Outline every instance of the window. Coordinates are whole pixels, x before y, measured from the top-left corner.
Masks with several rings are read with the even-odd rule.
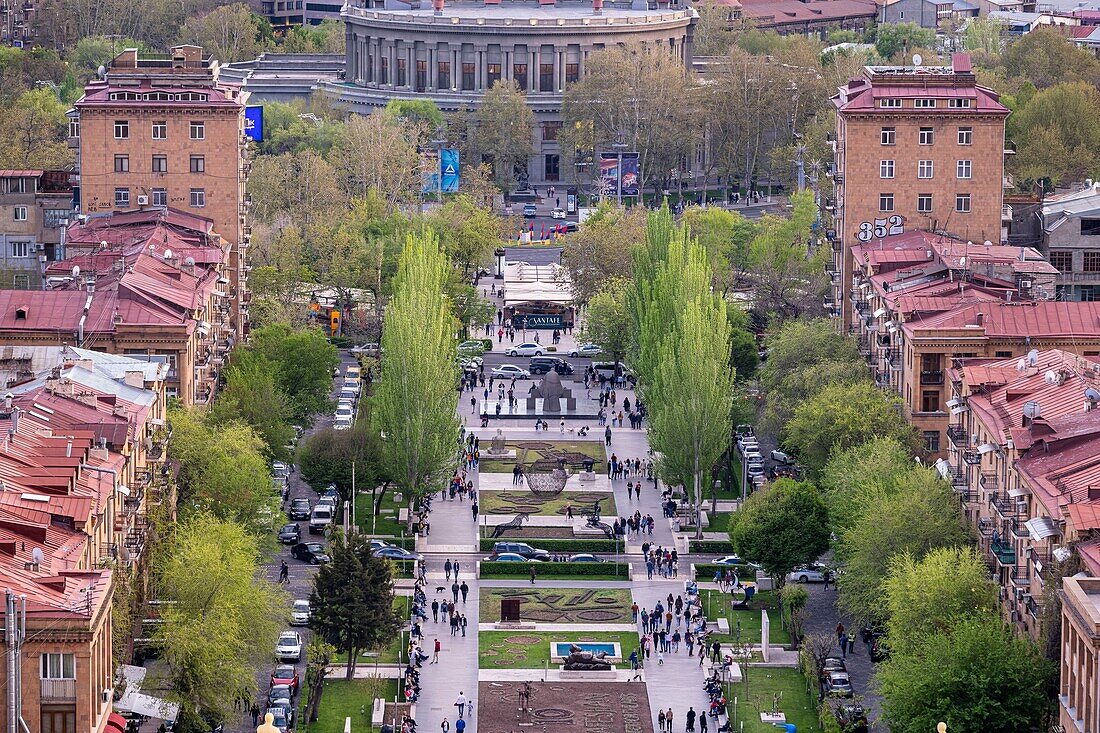
[[[957,160],[957,179],[970,179],[972,172],[972,160]]]
[[[24,241],[12,241],[10,244],[10,256],[13,258],[26,258],[30,256],[30,242]]]
[[[79,137],[79,119],[71,118],[69,121],[69,136],[74,138]]]
[[[167,206],[168,202],[167,190],[163,188],[154,188],[152,191],[152,199],[151,201],[153,206]]]
[[[949,108],[956,109],[969,109],[971,106],[971,100],[963,98],[954,98],[949,100]]]
[[[971,127],[960,127],[958,130],[958,145],[971,145],[972,143],[973,132]]]
[[[933,196],[929,193],[918,194],[917,201],[917,209],[918,213],[931,213],[933,206]]]
[[[190,132],[190,139],[195,140],[201,140],[205,139],[205,123],[202,121],[191,121],[189,126]]]
[[[472,63],[462,63],[462,91],[473,91],[475,87],[476,64]]]
[[[1072,251],[1068,250],[1051,250],[1049,253],[1049,260],[1051,265],[1055,267],[1058,271],[1063,273],[1072,271],[1073,267],[1073,262]]]
[[[27,188],[26,184],[28,179],[23,177],[2,178],[4,185],[4,191],[7,193],[27,193]]]
[[[559,180],[560,172],[560,156],[557,154],[545,154],[544,159],[545,176],[547,181],[555,181]]]
[[[13,288],[18,289],[30,289],[30,279],[28,274],[24,273],[13,273]]]
[[[929,179],[933,178],[934,166],[933,160],[918,160],[918,179]]]
[[[190,173],[201,173],[205,172],[205,158],[201,155],[190,155]]]
[[[882,193],[880,195],[879,210],[883,212],[892,212],[894,209],[894,195],[891,193]]]
[[[450,62],[444,61],[439,61],[437,64],[437,88],[441,89],[450,88]]]
[[[539,66],[539,89],[543,92],[550,92],[554,91],[554,64],[541,63]]]
[[[1096,251],[1085,251],[1083,254],[1083,271],[1091,273],[1100,272],[1100,252]]]
[[[49,653],[43,653],[40,658],[41,662],[41,679],[75,679],[75,654]]]
[[[416,90],[423,93],[426,89],[427,83],[427,60],[416,60]]]
[[[566,83],[576,83],[579,79],[579,64],[575,63],[568,63],[565,65],[566,73]]]
[[[560,130],[562,126],[562,122],[544,122],[542,125],[542,137],[543,141],[556,141]]]
[[[995,351],[995,358],[1001,358],[1005,359],[1014,357],[1012,351]]]
[[[167,155],[154,155],[152,158],[152,172],[157,173],[164,173],[168,172]]]
[[[389,84],[389,61],[388,57],[384,56],[381,59],[380,84]]]
[[[956,194],[956,200],[955,211],[959,213],[969,213],[971,210],[971,194]]]
[[[114,171],[117,173],[124,173],[129,171],[129,161],[127,155],[114,155]]]
[[[114,203],[115,207],[128,207],[130,204],[130,192],[128,188],[115,188],[114,197]]]
[[[935,108],[937,100],[933,99],[923,98],[919,98],[914,100],[914,106],[917,108]]]
[[[880,131],[880,145],[895,145],[896,131],[895,127],[883,127]]]
[[[501,79],[501,65],[498,63],[491,63],[487,65],[487,87],[490,88]]]
[[[525,63],[513,63],[513,78],[520,90],[525,91],[529,88],[528,81],[528,65]]]
[[[901,99],[891,98],[886,98],[884,99],[880,99],[879,104],[880,108],[901,108]]]
[[[934,141],[934,130],[930,127],[920,127],[919,132],[918,141],[920,145],[932,145]]]
[[[1082,218],[1080,221],[1080,233],[1084,236],[1096,236],[1100,235],[1100,219],[1094,218]]]
[[[922,437],[925,450],[929,452],[938,452],[940,449],[940,431],[924,431]]]
[[[894,168],[895,164],[893,160],[882,160],[880,163],[880,178],[885,179],[892,179],[894,176]]]
[[[128,121],[122,120],[116,120],[114,123],[114,135],[115,139],[128,139],[129,135],[129,126]]]
[[[27,207],[23,206],[16,206],[13,211],[14,215],[14,221],[27,221],[28,217],[28,211]]]
[[[167,125],[166,121],[161,120],[152,122],[152,139],[157,140],[167,140]]]
[[[200,188],[192,188],[190,191],[190,206],[198,208],[204,207],[206,203],[205,190]]]
[[[397,79],[396,84],[403,87],[407,85],[407,60],[402,58],[397,60]]]
[[[921,397],[921,412],[935,412],[940,410],[940,392],[937,388],[930,390],[922,390]]]

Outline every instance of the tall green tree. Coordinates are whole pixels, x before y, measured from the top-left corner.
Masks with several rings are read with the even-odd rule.
[[[289,415],[300,424],[309,425],[313,416],[328,408],[333,372],[340,362],[336,347],[329,343],[323,332],[317,328],[304,328],[296,329],[287,324],[279,323],[253,330],[248,347],[266,358],[274,367],[274,371],[279,386],[285,393],[289,402]]]
[[[883,23],[876,27],[875,47],[878,53],[882,58],[888,60],[902,53],[909,53],[918,49],[932,48],[935,42],[935,31],[923,28],[915,22]]]
[[[263,47],[260,21],[243,2],[218,7],[201,16],[189,18],[180,29],[180,40],[185,43],[190,43],[201,46],[216,59],[222,63],[229,63],[253,59],[258,56]]]
[[[1064,181],[1078,181],[1100,173],[1100,94],[1091,83],[1075,82],[1056,85],[1038,92],[1010,118],[1010,131],[1018,145],[1018,160],[1012,160],[1012,169],[1019,176],[1027,180],[1049,179],[1055,186]]]
[[[1094,86],[1100,83],[1100,61],[1090,52],[1074,44],[1055,27],[1040,27],[1008,43],[1000,60],[1008,76],[1029,81],[1037,88],[1041,89],[1064,83],[1082,82]]]
[[[630,282],[624,279],[610,280],[601,291],[597,293],[589,300],[585,315],[584,325],[579,337],[599,346],[603,354],[617,364],[623,359],[631,346],[632,330],[632,322],[626,301],[626,291]]]
[[[755,228],[756,234],[749,245],[748,261],[751,268],[756,307],[764,313],[784,319],[820,314],[825,294],[829,288],[824,269],[829,257],[829,249],[822,247],[811,253],[809,246],[811,228],[819,214],[811,191],[801,191],[791,195],[792,212],[786,216],[765,215]]]
[[[53,91],[47,88],[24,91],[10,104],[5,104],[0,110],[0,136],[4,141],[4,145],[0,146],[0,166],[11,169],[50,169],[65,168],[73,164],[73,154],[66,144],[67,122],[64,106]]]
[[[787,574],[798,565],[816,561],[829,547],[830,532],[826,507],[819,493],[811,483],[782,478],[751,495],[737,512],[731,515],[729,531],[731,543],[741,557],[761,564],[780,589],[785,584]]]
[[[382,348],[385,354],[373,397],[372,416],[382,436],[382,457],[386,473],[408,497],[410,527],[413,517],[412,509],[416,498],[442,487],[453,465],[458,436],[455,348],[455,319],[444,292],[450,268],[436,237],[430,231],[408,236],[394,283],[394,294],[385,312]]]
[[[535,121],[533,112],[527,104],[525,94],[517,88],[514,82],[498,80],[484,95],[475,115],[474,146],[480,155],[491,163],[496,183],[504,189],[509,189],[515,184],[517,168],[525,170],[528,159],[534,152],[532,138]]]
[[[392,608],[394,597],[391,564],[387,560],[372,555],[369,538],[353,532],[347,539],[341,534],[334,535],[330,548],[331,562],[323,565],[315,576],[310,598],[312,608],[311,627],[324,639],[348,656],[346,679],[353,679],[357,661],[361,650],[375,649],[390,641],[400,628],[401,620]]]
[[[893,394],[885,394],[868,381],[862,383],[829,385],[797,407],[787,427],[785,444],[790,446],[813,472],[821,471],[834,449],[841,449],[862,443],[876,436],[893,437],[903,444],[911,446],[915,445],[915,431],[902,415],[900,396]]]
[[[227,719],[232,713],[231,701],[236,695],[256,693],[259,667],[269,661],[279,632],[286,619],[287,599],[273,584],[262,577],[258,539],[233,521],[222,520],[206,513],[196,513],[176,527],[164,555],[156,563],[154,582],[157,598],[162,601],[156,639],[165,666],[170,695],[181,705],[179,724],[184,732],[210,730],[209,722]]]
[[[562,259],[563,264],[569,272],[571,289],[577,302],[584,303],[608,286],[609,282],[622,278],[630,278],[632,273],[632,246],[645,236],[647,215],[640,206],[631,209],[617,208],[609,203],[605,202],[598,205],[580,226],[578,230],[564,240]]]
[[[839,534],[855,523],[870,503],[882,496],[894,494],[903,480],[907,479],[914,469],[914,461],[910,450],[895,439],[880,437],[850,448],[834,451],[820,476],[819,486],[826,500],[833,530]]]
[[[226,385],[219,395],[210,413],[210,421],[216,424],[239,421],[249,424],[266,445],[266,453],[274,460],[286,460],[289,456],[288,446],[294,434],[289,422],[290,412],[287,397],[276,383],[275,366],[269,359],[246,349],[239,349],[225,372]]]

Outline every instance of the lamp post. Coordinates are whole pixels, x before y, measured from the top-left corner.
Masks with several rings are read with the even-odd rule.
[[[941,721],[941,722],[937,723],[936,729],[938,733],[947,733],[947,723]]]

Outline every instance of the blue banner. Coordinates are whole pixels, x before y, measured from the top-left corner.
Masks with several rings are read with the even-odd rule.
[[[445,148],[440,150],[440,180],[443,193],[455,193],[459,191],[460,177],[460,157],[458,149],[449,149]]]
[[[245,133],[247,137],[253,141],[258,142],[263,140],[263,106],[246,106],[245,111]]]
[[[640,179],[639,170],[639,153],[623,153],[622,158],[620,172],[620,190],[622,196],[638,196]]]

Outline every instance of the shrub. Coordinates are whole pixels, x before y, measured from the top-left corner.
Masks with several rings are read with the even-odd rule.
[[[615,541],[606,539],[571,539],[531,538],[506,536],[497,539],[481,538],[480,543],[480,550],[490,553],[497,542],[524,542],[534,547],[556,553],[565,553],[569,554],[582,553],[594,553],[615,552]],[[623,543],[619,543],[621,552],[625,550]]]
[[[493,339],[481,339],[483,346],[485,351],[491,351],[493,347]]]
[[[629,566],[627,563],[568,563],[551,562],[547,563],[534,563],[538,578],[563,577],[605,576],[610,575],[627,579]],[[481,577],[524,575],[529,572],[529,566],[523,563],[486,561],[481,561],[480,570]]]
[[[416,560],[390,560],[394,568],[393,577],[398,578],[414,578]]]
[[[689,543],[689,552],[694,553],[721,554],[731,554],[735,552],[731,542],[727,540],[691,540]]]

